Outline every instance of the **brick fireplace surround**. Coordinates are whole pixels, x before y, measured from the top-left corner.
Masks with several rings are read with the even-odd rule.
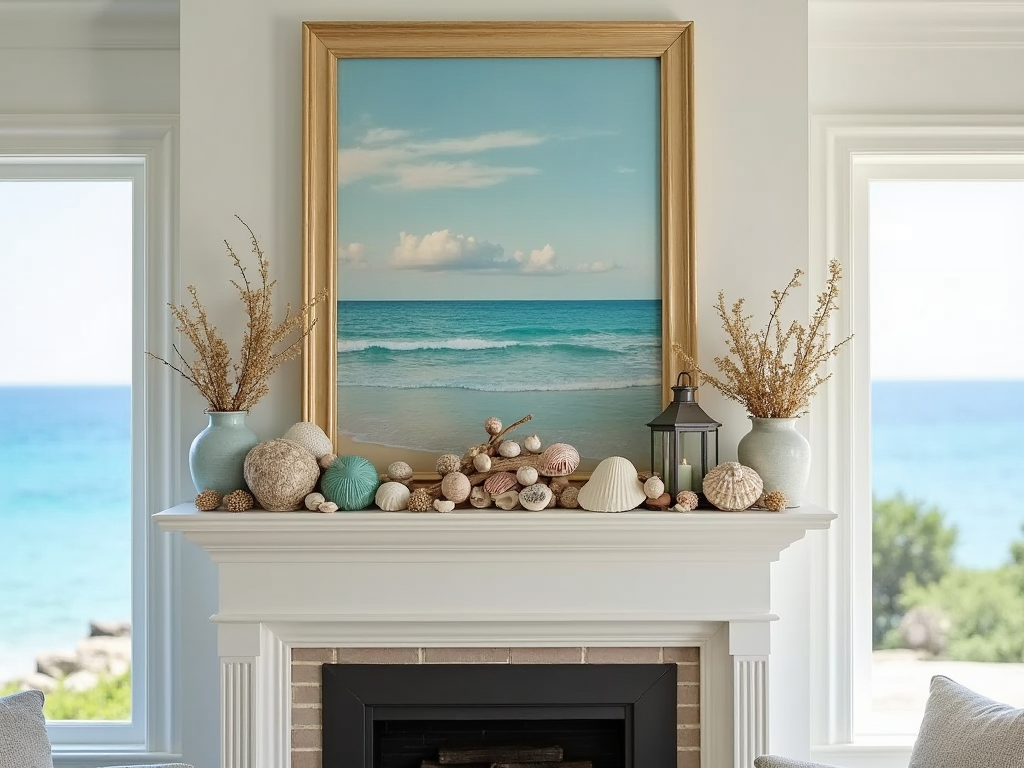
[[[154,516],[163,530],[180,532],[207,551],[219,569],[218,649],[221,665],[221,768],[311,768],[320,766],[319,674],[322,663],[677,663],[677,766],[688,768],[749,768],[755,756],[770,750],[768,665],[771,621],[771,565],[784,549],[811,530],[827,528],[836,515],[809,505],[784,513],[663,513],[639,511],[615,515],[569,511],[426,514],[364,512],[330,515],[307,513],[199,513],[188,503]],[[809,692],[789,682],[772,700],[783,705],[808,701]]]
[[[660,647],[528,647],[452,648],[432,647],[428,648],[313,648],[293,649],[291,667],[292,694],[291,723],[291,768],[321,768],[321,694],[320,671],[323,663],[436,664],[490,663],[497,664],[580,664],[623,663],[638,664],[674,662],[677,666],[677,768],[700,768],[700,734],[699,647],[664,648]]]

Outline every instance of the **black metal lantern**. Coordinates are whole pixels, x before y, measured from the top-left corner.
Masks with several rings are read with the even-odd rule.
[[[651,471],[661,476],[674,503],[679,491],[692,490],[703,498],[701,491],[703,479],[707,472],[718,464],[718,428],[722,425],[704,412],[695,400],[696,387],[692,386],[689,371],[678,374],[676,386],[672,386],[673,400],[662,413],[647,425],[651,430]]]

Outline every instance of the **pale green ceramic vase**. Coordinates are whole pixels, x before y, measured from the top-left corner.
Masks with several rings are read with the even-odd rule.
[[[247,411],[208,412],[209,425],[192,441],[189,453],[189,466],[194,485],[199,493],[210,488],[223,494],[246,488],[243,470],[246,455],[259,441],[256,435],[245,425]]]
[[[740,464],[754,469],[763,480],[765,493],[780,490],[786,494],[788,508],[800,507],[809,476],[811,454],[810,445],[806,438],[795,429],[797,418],[751,418],[751,431],[740,440],[738,446],[738,460]]]

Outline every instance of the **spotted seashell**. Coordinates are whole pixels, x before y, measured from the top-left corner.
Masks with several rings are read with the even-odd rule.
[[[492,463],[491,457],[485,453],[480,453],[473,457],[473,465],[476,470],[480,472],[486,472],[490,471]]]
[[[321,488],[327,500],[336,504],[343,510],[360,510],[366,508],[373,502],[379,483],[377,471],[369,460],[358,456],[339,456],[324,473],[321,479]]]
[[[455,507],[455,501],[438,499],[433,501],[433,507],[437,512],[444,513],[451,512]]]
[[[517,480],[521,485],[526,486],[532,485],[538,481],[538,473],[535,467],[529,466],[523,466],[518,469],[516,475]]]
[[[387,471],[387,476],[389,480],[400,482],[404,482],[413,478],[413,469],[409,464],[403,461],[395,461],[388,466]]]
[[[500,443],[497,450],[500,455],[507,458],[513,458],[520,455],[521,451],[521,447],[516,441],[506,440]]]
[[[483,484],[484,489],[494,497],[511,489],[517,485],[517,479],[515,475],[510,472],[499,472],[492,475],[485,480]]]
[[[486,508],[491,506],[492,502],[491,494],[486,491],[483,486],[474,486],[470,494],[469,501],[474,508],[481,509]]]
[[[719,509],[726,511],[741,511],[747,509],[759,499],[763,490],[763,481],[755,471],[736,462],[723,462],[708,472],[703,481],[703,492],[708,501]]]
[[[471,490],[471,483],[468,477],[464,473],[452,471],[445,475],[441,483],[441,491],[443,496],[447,499],[453,502],[458,503],[465,501],[469,497]]]
[[[297,443],[311,452],[317,460],[333,452],[332,442],[322,428],[311,422],[297,422],[288,429],[283,438]]]
[[[502,431],[502,423],[499,418],[492,416],[486,419],[484,425],[486,432],[491,435],[496,435]]]
[[[538,435],[534,434],[535,435],[530,435],[524,438],[523,442],[523,446],[528,452],[536,454],[540,452],[542,444]]]
[[[437,474],[442,477],[453,472],[459,471],[461,467],[461,458],[453,454],[443,454],[437,460],[435,467]]]
[[[665,485],[661,478],[653,476],[646,480],[643,485],[644,491],[648,499],[656,499],[665,493]]]
[[[374,498],[376,506],[384,511],[400,511],[406,509],[411,493],[408,487],[402,483],[395,481],[384,482],[377,490]]]
[[[509,490],[494,497],[494,501],[495,505],[502,509],[507,511],[516,508],[519,503],[519,493],[514,490]]]
[[[576,471],[580,463],[580,456],[578,452],[573,446],[563,443],[554,443],[544,450],[537,468],[540,474],[549,477],[567,476]]]
[[[553,495],[547,485],[538,483],[522,489],[519,493],[518,501],[526,509],[532,511],[539,511],[545,509]]]
[[[621,512],[631,510],[643,503],[646,498],[643,486],[637,478],[637,471],[630,461],[622,457],[608,457],[598,464],[587,483],[580,490],[578,496],[579,505],[585,510],[597,512]]]

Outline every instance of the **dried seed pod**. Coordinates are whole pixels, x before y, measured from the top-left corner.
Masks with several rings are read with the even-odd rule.
[[[421,488],[413,491],[410,496],[407,507],[410,512],[425,512],[432,508],[433,499],[431,495],[426,489]]]
[[[223,498],[221,493],[212,489],[206,489],[197,495],[195,499],[195,506],[200,511],[214,511],[220,507]]]
[[[255,501],[252,495],[243,489],[239,489],[228,494],[224,497],[223,501],[227,509],[232,512],[244,512],[253,509]]]
[[[437,459],[436,466],[436,471],[439,476],[443,477],[449,473],[458,471],[461,467],[461,458],[453,454],[443,454]]]
[[[777,512],[785,509],[788,501],[785,493],[781,489],[764,494],[757,504],[767,510]]]

